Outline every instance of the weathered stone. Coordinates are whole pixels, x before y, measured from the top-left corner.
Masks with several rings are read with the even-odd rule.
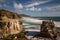
[[[43,21],[42,25],[41,26],[41,33],[45,35],[46,37],[48,34],[48,37],[52,38],[52,39],[57,37],[57,30],[55,26],[53,21],[51,20],[47,21]]]
[[[49,21],[43,21],[41,25],[41,30],[40,34],[38,34],[32,37],[31,40],[60,40],[60,34],[55,26],[54,22],[51,20],[47,20]]]
[[[11,35],[20,33],[23,29],[22,26],[22,22],[20,22],[20,19],[12,19],[8,18],[5,16],[1,18],[3,19],[0,21],[0,22],[4,23],[5,21],[5,25],[1,28],[3,29],[0,28],[0,29],[2,32],[0,34],[4,35],[5,36],[10,35],[11,33]]]
[[[13,36],[12,37],[14,36],[15,37],[14,35],[17,35],[18,33],[20,38],[22,35],[25,36],[22,34],[19,34],[20,33],[24,30],[23,29],[22,25],[23,27],[21,20],[19,20],[23,17],[28,17],[28,15],[23,14],[19,14],[12,12],[11,12],[7,10],[0,10],[0,40],[1,40],[1,38],[5,39],[3,38],[7,39],[5,38],[9,36],[8,40],[12,39],[11,36],[12,34]],[[23,40],[25,37],[21,38],[18,39],[22,39]],[[23,33],[24,33],[25,32],[23,32]]]

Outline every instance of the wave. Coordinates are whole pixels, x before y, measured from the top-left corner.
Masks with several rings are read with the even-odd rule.
[[[39,24],[39,25],[43,23],[41,22],[45,20],[34,19],[36,18],[24,17],[22,17],[22,22],[26,23],[27,25],[31,24],[35,24],[33,25],[38,24]],[[54,21],[56,27],[60,27],[60,22],[58,22]]]
[[[22,22],[33,24],[41,24],[43,20],[39,20],[34,18],[27,17],[23,17],[22,20]]]
[[[60,22],[55,22],[57,21],[54,22],[56,27],[60,27]]]

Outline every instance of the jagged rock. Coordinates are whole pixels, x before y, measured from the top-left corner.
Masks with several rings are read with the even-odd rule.
[[[50,36],[52,38],[56,38],[57,36],[57,30],[55,26],[55,25],[52,20],[48,20],[50,21],[43,21],[42,25],[41,26],[41,33],[46,35],[47,36],[48,34],[48,38]]]
[[[55,26],[54,22],[51,20],[47,20],[49,21],[43,21],[41,25],[41,30],[40,34],[38,34],[32,37],[31,40],[60,40],[60,34]]]

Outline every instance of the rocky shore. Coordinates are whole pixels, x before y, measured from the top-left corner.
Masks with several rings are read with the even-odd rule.
[[[41,29],[40,33],[34,36],[29,36],[31,37],[27,36],[27,38],[30,40],[60,40],[60,33],[55,26],[53,21],[51,20],[47,20],[49,21],[43,21],[41,25]]]
[[[19,20],[24,16],[25,17],[26,16],[27,17],[29,15],[19,14],[21,15],[8,11],[4,10],[0,10],[0,40],[60,40],[60,34],[58,30],[57,30],[53,21],[52,20],[44,21],[42,23],[40,27],[41,27],[41,30],[39,34],[35,35],[29,39],[28,38],[28,37],[25,33],[23,28],[23,24],[22,21]]]

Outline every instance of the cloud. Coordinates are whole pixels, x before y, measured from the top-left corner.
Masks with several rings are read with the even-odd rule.
[[[52,12],[48,14],[45,15],[47,16],[60,16],[60,12],[55,12],[57,11],[53,12]]]
[[[22,12],[23,11],[19,9],[15,9],[15,12],[18,13]]]
[[[42,11],[42,8],[38,8],[38,11]]]
[[[45,1],[34,2],[25,6],[26,7],[31,7],[36,6],[42,4],[49,2],[49,0]]]
[[[23,5],[21,3],[17,4],[18,3],[14,3],[14,8],[18,9],[22,9],[23,7]]]
[[[19,4],[16,3],[13,4],[15,10],[14,11],[18,13],[22,12],[23,6],[20,2]]]
[[[60,16],[60,12],[54,12],[54,14],[52,15],[56,16]]]
[[[4,0],[0,0],[0,2],[4,2]]]
[[[0,7],[9,7],[5,4],[0,4]]]
[[[33,11],[42,11],[42,8],[38,8],[32,7],[30,8],[26,8],[26,10]]]
[[[57,5],[53,6],[49,6],[45,8],[48,10],[54,10],[52,11],[60,10],[60,5]]]
[[[1,7],[2,7],[1,3],[0,6]]]
[[[2,5],[5,7],[7,7],[7,5],[5,4]]]
[[[29,8],[25,9],[27,10],[34,11],[36,9],[33,7]]]

